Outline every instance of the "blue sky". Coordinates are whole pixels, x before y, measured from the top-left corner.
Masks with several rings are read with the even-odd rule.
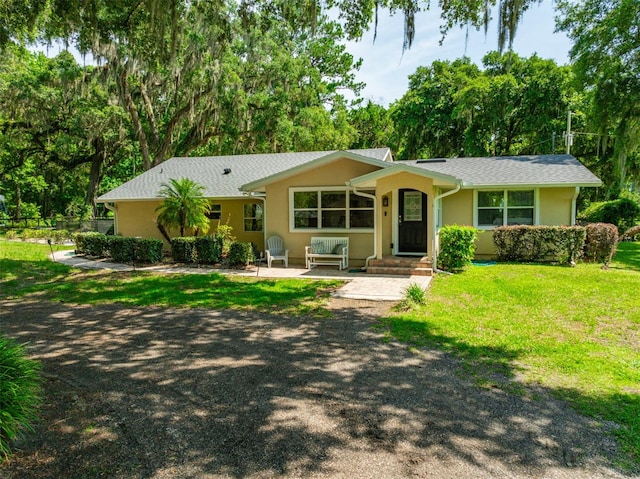
[[[403,30],[403,19],[401,14],[390,18],[385,11],[380,14],[376,41],[373,44],[373,30],[365,34],[360,42],[349,42],[346,48],[357,58],[363,58],[363,64],[356,76],[357,80],[368,84],[360,95],[364,98],[386,106],[398,99],[405,93],[408,87],[408,75],[414,73],[417,67],[430,65],[434,60],[453,60],[465,55],[470,57],[473,62],[480,65],[483,56],[488,52],[497,49],[497,21],[492,22],[485,38],[484,31],[469,30],[469,37],[465,48],[466,29],[455,29],[450,31],[444,40],[443,45],[439,45],[441,35],[439,29],[440,21],[438,9],[433,9],[426,12],[420,12],[416,20],[417,29],[413,46],[402,55]],[[542,58],[551,58],[561,65],[569,63],[568,51],[571,47],[571,43],[564,33],[554,33],[555,25],[554,18],[555,14],[551,0],[545,0],[539,5],[535,4],[526,12],[517,31],[513,48],[519,55],[527,57],[535,53]]]

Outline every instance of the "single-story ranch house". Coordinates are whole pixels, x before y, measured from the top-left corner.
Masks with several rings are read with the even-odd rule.
[[[358,150],[172,158],[98,198],[99,202],[115,212],[115,233],[127,236],[162,238],[156,224],[156,209],[162,200],[158,196],[161,185],[171,179],[189,178],[205,186],[205,196],[211,200],[212,230],[220,222],[230,224],[238,241],[252,242],[261,250],[265,249],[266,239],[274,235],[280,236],[289,252],[289,263],[305,263],[305,246],[310,245],[312,237],[348,237],[350,266],[368,266],[371,260],[392,256],[418,256],[433,260],[437,253],[439,227],[450,224],[470,225],[487,231],[501,225],[571,225],[575,223],[576,199],[581,187],[598,187],[602,182],[572,155],[552,155],[458,158],[394,161],[388,148]],[[481,234],[477,244],[477,257],[491,257],[494,252],[491,234]]]

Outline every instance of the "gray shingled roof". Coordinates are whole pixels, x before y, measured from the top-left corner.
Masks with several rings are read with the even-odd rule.
[[[600,186],[602,182],[572,155],[553,155],[452,158],[432,160],[421,160],[397,162],[435,172],[453,176],[463,181],[463,186],[470,187],[497,186],[526,186],[543,185]]]
[[[101,196],[96,201],[105,202],[123,200],[157,199],[161,184],[173,178],[177,179],[187,177],[205,186],[204,196],[212,198],[238,197],[244,194],[239,190],[240,186],[309,162],[336,152],[330,151],[220,156],[214,157],[176,157],[168,160]],[[353,153],[381,161],[385,160],[389,152],[388,148],[348,150]],[[225,169],[231,169],[230,173],[224,174]]]

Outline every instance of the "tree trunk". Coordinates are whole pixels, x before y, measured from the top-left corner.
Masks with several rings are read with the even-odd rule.
[[[150,156],[147,138],[145,133],[135,104],[128,86],[127,67],[123,65],[121,68],[121,72],[118,76],[118,81],[120,88],[120,96],[125,108],[128,112],[135,130],[136,137],[139,143],[143,160],[143,166],[145,171],[149,170],[152,166]]]
[[[94,142],[95,151],[91,157],[90,161],[91,163],[88,188],[85,198],[85,204],[91,206],[94,218],[97,214],[96,194],[101,178],[101,168],[106,158],[106,153],[104,147],[104,143],[102,139],[96,139]]]
[[[167,241],[167,242],[171,243],[171,239],[168,234],[168,233],[162,224],[157,224],[157,226],[159,230],[163,236]]]

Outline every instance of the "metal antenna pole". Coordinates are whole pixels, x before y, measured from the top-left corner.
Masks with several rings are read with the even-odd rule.
[[[570,151],[572,143],[571,122],[571,117],[572,113],[569,109],[567,117],[567,123],[566,144],[566,154],[570,154]]]

